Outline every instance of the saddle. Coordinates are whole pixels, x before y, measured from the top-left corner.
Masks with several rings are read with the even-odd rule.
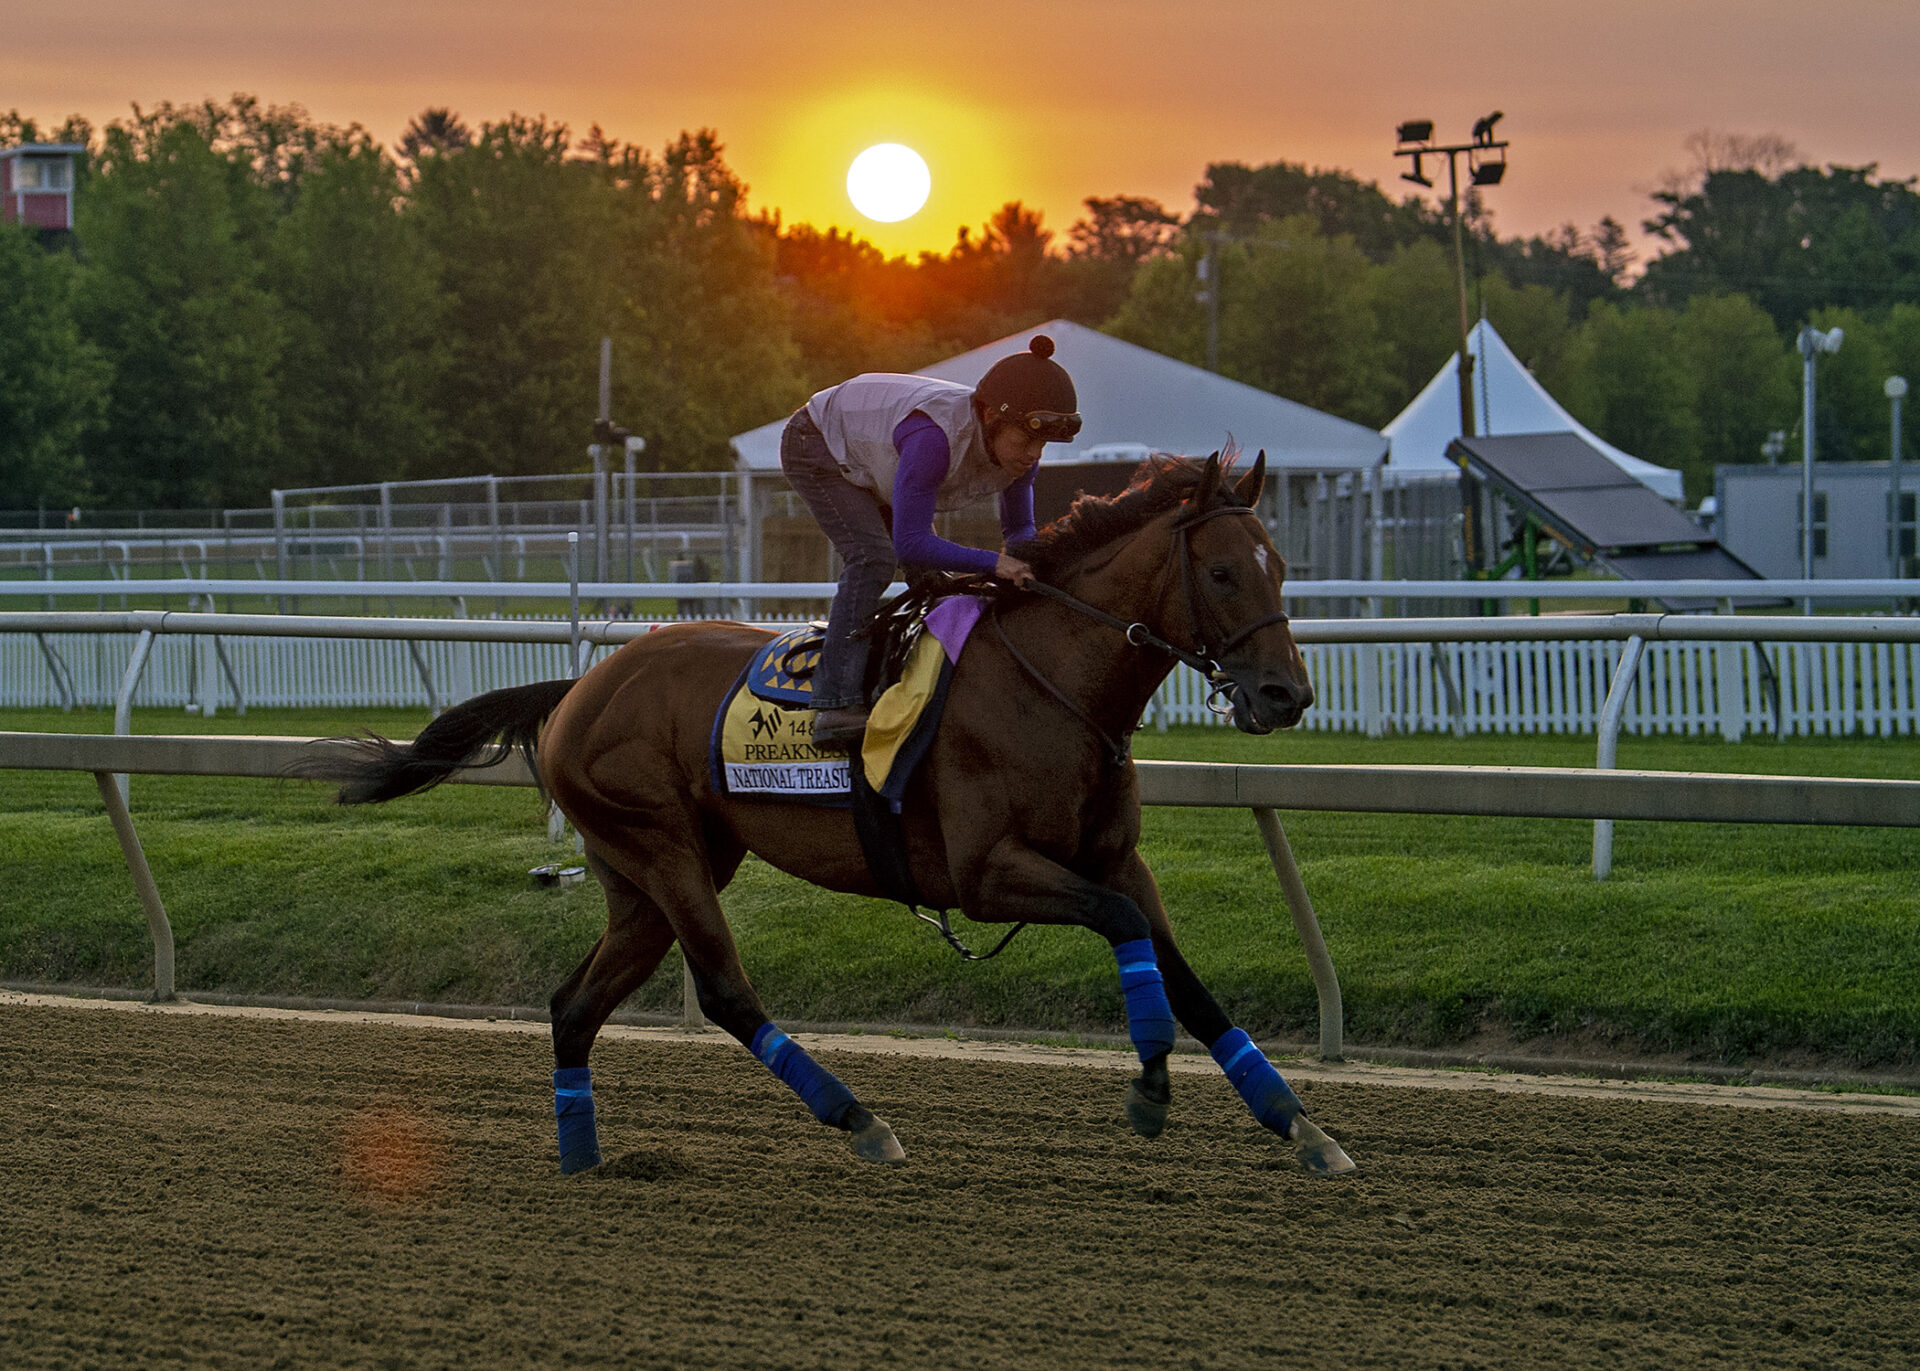
[[[858,759],[822,752],[812,745],[811,678],[819,659],[825,628],[810,624],[781,635],[756,652],[717,712],[710,751],[714,788],[724,794],[851,807],[861,847],[877,883],[888,896],[916,909],[923,903],[908,864],[900,811],[910,779],[934,741],[952,670],[987,601],[971,594],[950,594],[953,578],[945,578],[888,600],[862,631],[875,641],[869,660],[868,698],[876,699]]]
[[[825,626],[815,623],[795,628],[766,643],[756,652],[717,712],[710,749],[715,787],[723,793],[846,805],[856,791],[856,773],[864,774],[867,786],[897,809],[913,769],[931,743],[945,697],[945,682],[985,601],[951,592],[966,583],[958,578],[933,578],[884,603],[860,633],[872,639],[866,695],[875,702],[857,768],[842,754],[822,752],[812,745],[812,678],[821,654]]]

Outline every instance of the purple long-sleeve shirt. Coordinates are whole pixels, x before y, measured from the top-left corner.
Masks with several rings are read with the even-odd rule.
[[[892,437],[901,458],[894,479],[892,528],[895,553],[901,563],[944,571],[992,574],[997,564],[997,553],[956,545],[932,532],[938,489],[949,473],[953,458],[947,436],[933,420],[917,410],[895,427]],[[1004,541],[1008,545],[1034,537],[1034,483],[1037,465],[1000,493],[999,512]]]

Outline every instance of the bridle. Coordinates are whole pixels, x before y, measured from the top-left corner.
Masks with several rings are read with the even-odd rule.
[[[1193,528],[1214,518],[1229,515],[1258,516],[1250,506],[1227,505],[1181,516],[1172,527],[1172,556],[1178,565],[1191,620],[1200,639],[1191,649],[1178,646],[1140,622],[1123,619],[1091,605],[1057,588],[1035,579],[1027,589],[1121,633],[1130,645],[1163,653],[1200,672],[1210,685],[1206,708],[1224,718],[1233,714],[1238,687],[1219,662],[1253,634],[1272,624],[1289,622],[1290,615],[1277,609],[1228,632],[1200,592],[1193,575],[1190,535]],[[996,635],[1017,664],[1058,702],[1079,718],[1102,742],[1109,762],[1118,767],[1130,760],[1130,740],[1115,740],[1085,709],[1069,698],[1013,645],[1000,621],[998,601],[989,616]]]

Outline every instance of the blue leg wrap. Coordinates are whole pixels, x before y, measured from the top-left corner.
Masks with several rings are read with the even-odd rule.
[[[1263,1125],[1284,1136],[1290,1135],[1292,1122],[1303,1110],[1302,1102],[1242,1029],[1232,1028],[1211,1046],[1211,1054],[1254,1115]]]
[[[823,1069],[810,1055],[771,1023],[765,1023],[756,1033],[750,1049],[761,1062],[801,1098],[819,1122],[838,1127],[847,1111],[857,1103],[853,1094],[839,1079]]]
[[[1175,1023],[1151,940],[1143,938],[1115,945],[1114,950],[1124,994],[1130,1036],[1143,1063],[1169,1052],[1174,1045]]]
[[[563,1174],[570,1174],[599,1165],[602,1160],[597,1141],[590,1067],[555,1069],[553,1076],[561,1169]]]

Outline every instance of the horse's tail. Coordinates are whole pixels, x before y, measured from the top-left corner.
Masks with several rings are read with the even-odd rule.
[[[286,770],[289,776],[340,782],[339,804],[379,803],[435,787],[461,768],[496,764],[517,747],[532,767],[534,746],[541,725],[576,681],[564,679],[492,691],[446,710],[409,743],[398,743],[374,734],[324,740]]]

